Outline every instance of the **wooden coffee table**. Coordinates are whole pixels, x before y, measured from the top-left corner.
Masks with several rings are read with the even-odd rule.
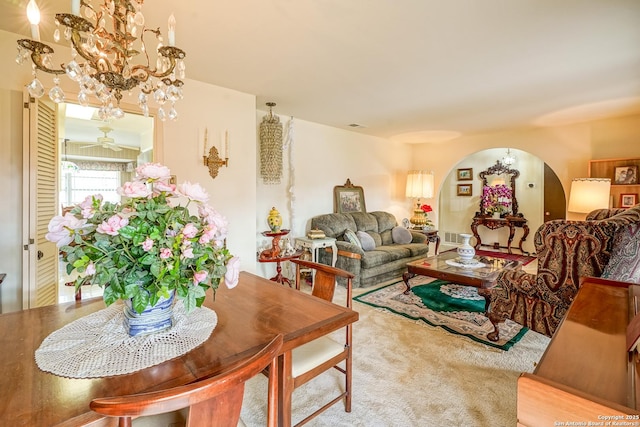
[[[496,284],[496,280],[500,272],[506,269],[520,269],[523,265],[519,262],[495,257],[483,256],[476,256],[476,260],[485,265],[478,267],[464,267],[453,265],[458,257],[457,251],[449,251],[432,257],[411,262],[407,264],[408,272],[403,274],[403,280],[407,288],[404,293],[408,294],[411,290],[409,280],[416,275],[426,276],[448,281],[459,284],[478,288],[478,293],[485,298],[485,313],[494,327],[494,331],[487,334],[487,338],[492,341],[496,341],[500,338],[497,324],[503,319],[490,317],[488,311],[491,300],[491,290]]]

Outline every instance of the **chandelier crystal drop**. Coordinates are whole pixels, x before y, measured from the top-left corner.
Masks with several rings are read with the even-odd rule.
[[[40,41],[39,26],[40,14],[34,0],[30,0],[26,10],[31,26],[32,39],[19,39],[16,63],[23,64],[30,56],[33,72],[33,80],[26,86],[30,95],[39,98],[47,92],[37,76],[38,70],[55,75],[53,88],[48,91],[50,99],[56,103],[65,102],[65,95],[59,84],[59,76],[64,74],[79,85],[78,100],[81,105],[88,105],[93,95],[101,104],[99,115],[106,120],[123,117],[124,113],[119,105],[124,93],[132,94],[138,88],[137,103],[145,116],[149,115],[148,101],[152,98],[159,106],[158,117],[174,120],[179,116],[174,104],[184,96],[182,88],[186,68],[184,61],[186,53],[175,46],[175,17],[171,15],[168,21],[168,45],[164,45],[164,39],[159,28],[146,28],[142,8],[143,0],[71,0],[71,13],[56,13],[54,37],[55,42],[65,39],[71,46],[71,59],[66,63],[62,63],[59,68],[52,67],[54,49]],[[156,41],[155,54],[145,43],[145,37],[154,36]]]

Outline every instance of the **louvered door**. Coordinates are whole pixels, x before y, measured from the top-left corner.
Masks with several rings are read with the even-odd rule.
[[[28,131],[28,140],[24,149],[25,159],[24,163],[25,195],[25,220],[29,222],[24,226],[29,232],[24,246],[25,252],[24,281],[23,308],[31,308],[57,303],[58,251],[55,245],[45,239],[48,223],[57,212],[58,189],[57,121],[56,108],[43,101],[32,99],[24,105],[28,108],[28,123],[24,123]]]

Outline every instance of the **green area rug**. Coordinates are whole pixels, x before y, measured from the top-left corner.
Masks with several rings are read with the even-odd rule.
[[[452,333],[465,336],[475,341],[504,350],[508,350],[523,337],[528,329],[510,320],[498,324],[500,339],[496,342],[489,341],[486,337],[487,333],[493,332],[493,326],[484,313],[485,299],[479,295],[476,288],[434,279],[422,276],[417,276],[411,279],[411,291],[407,296],[403,293],[406,289],[404,282],[400,281],[366,293],[354,298],[354,300],[398,314],[414,320],[422,321],[432,326],[439,326]]]

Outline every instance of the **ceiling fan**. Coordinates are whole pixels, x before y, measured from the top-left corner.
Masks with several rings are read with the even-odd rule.
[[[88,143],[91,145],[86,145],[79,148],[88,148],[101,146],[101,147],[115,151],[120,151],[124,148],[125,149],[137,150],[139,148],[129,146],[116,144],[113,138],[109,137],[108,135],[113,129],[108,126],[103,126],[98,128],[102,133],[103,131],[104,136],[98,137],[96,143]]]

